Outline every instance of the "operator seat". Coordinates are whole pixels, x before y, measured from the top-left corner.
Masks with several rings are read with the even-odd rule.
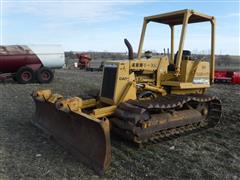
[[[183,50],[182,56],[182,60],[187,60],[191,59],[191,51],[187,50]],[[177,52],[174,57],[174,64],[169,64],[168,67],[168,71],[175,71],[176,61],[177,61],[178,51]]]

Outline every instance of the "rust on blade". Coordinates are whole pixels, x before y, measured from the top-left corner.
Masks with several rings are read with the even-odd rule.
[[[53,137],[56,141],[67,149],[81,161],[90,167],[92,167],[97,173],[101,175],[109,166],[111,162],[111,154],[110,131],[109,120],[102,120],[96,119],[86,114],[79,112],[72,112],[74,111],[67,112],[56,109],[56,103],[49,102],[33,95],[34,100],[36,105],[36,111],[33,120],[33,124],[40,128]]]

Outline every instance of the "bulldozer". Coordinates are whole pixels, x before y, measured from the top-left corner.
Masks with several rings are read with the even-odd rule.
[[[96,171],[97,173],[102,174],[109,168],[112,156],[110,132],[124,140],[140,146],[147,146],[153,144],[159,143],[162,139],[176,137],[216,126],[220,121],[222,114],[221,100],[217,97],[208,95],[204,92],[210,87],[214,80],[215,58],[215,27],[216,21],[213,16],[206,15],[190,9],[183,10],[145,17],[143,22],[143,26],[138,51],[137,58],[134,59],[133,53],[133,49],[130,43],[125,38],[125,43],[129,51],[129,58],[126,60],[106,61],[104,65],[101,86],[99,93],[86,96],[79,96],[67,98],[48,89],[34,91],[32,95],[36,105],[36,110],[33,120],[33,124],[43,130],[77,157],[81,161]],[[211,28],[211,54],[210,59],[197,59],[192,56],[190,51],[184,50],[184,43],[188,24],[202,22],[210,22]],[[149,50],[146,54],[142,53],[145,34],[148,23],[160,23],[170,26],[170,55],[152,56]],[[174,52],[174,33],[176,25],[182,25],[178,50]]]

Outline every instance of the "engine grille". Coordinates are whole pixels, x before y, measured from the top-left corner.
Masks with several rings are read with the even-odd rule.
[[[104,71],[103,78],[102,86],[101,97],[105,97],[108,98],[113,99],[114,95],[115,85],[117,70],[117,67],[104,67]]]

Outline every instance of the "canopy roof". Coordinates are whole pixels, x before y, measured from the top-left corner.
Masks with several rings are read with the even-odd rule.
[[[189,19],[188,23],[194,23],[201,22],[210,21],[215,18],[213,16],[209,16],[195,11],[194,10],[184,9],[185,10],[176,11],[168,13],[156,15],[145,17],[145,20],[148,21],[156,22],[171,25],[179,25],[183,23],[185,13],[190,12],[191,14],[190,18]]]

